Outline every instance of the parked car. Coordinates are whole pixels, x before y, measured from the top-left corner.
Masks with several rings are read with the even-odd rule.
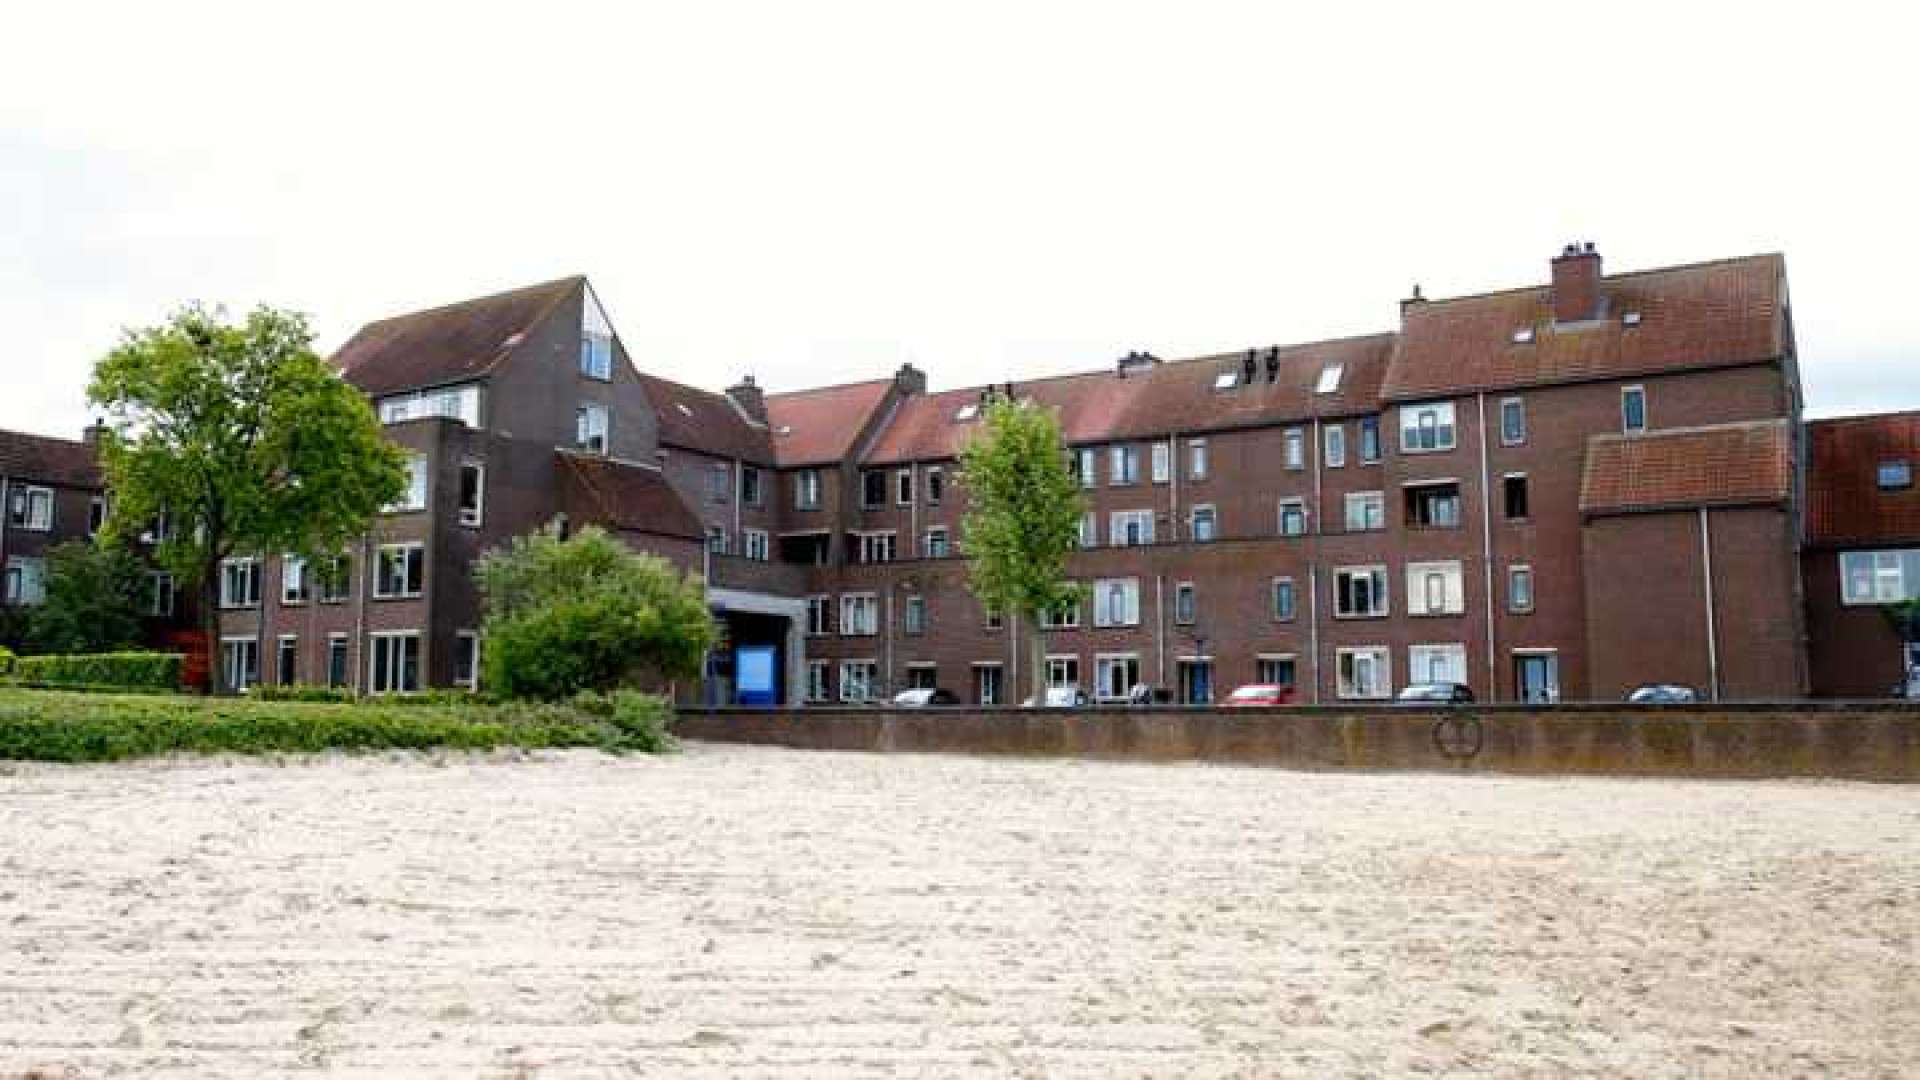
[[[1702,699],[1697,689],[1681,684],[1644,684],[1629,692],[1625,699],[1628,704],[1668,704],[1693,703]]]
[[[1053,708],[1069,708],[1086,706],[1088,702],[1085,692],[1077,687],[1049,687],[1046,692],[1044,707]],[[1030,696],[1022,702],[1023,707],[1036,707],[1036,699]]]
[[[1128,703],[1132,705],[1150,705],[1167,704],[1172,701],[1172,693],[1166,687],[1155,687],[1144,684],[1136,684],[1129,690]]]
[[[941,688],[915,688],[899,692],[892,700],[892,704],[897,707],[914,708],[933,706],[950,706],[960,704],[957,696],[951,691]]]
[[[1223,707],[1279,706],[1293,704],[1294,687],[1278,684],[1247,684],[1236,689],[1221,703]]]
[[[1396,695],[1395,702],[1399,704],[1423,705],[1444,704],[1463,704],[1475,702],[1475,698],[1471,688],[1463,684],[1447,682],[1426,682],[1409,684]]]

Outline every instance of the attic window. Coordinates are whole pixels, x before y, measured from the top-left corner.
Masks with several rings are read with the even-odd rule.
[[[1622,317],[1622,322],[1625,327],[1634,327],[1640,325],[1642,318],[1642,312],[1635,310],[1625,311]]]
[[[1910,463],[1906,460],[1889,460],[1880,462],[1877,469],[1877,485],[1880,490],[1901,490],[1912,486],[1911,470]]]
[[[1344,370],[1343,364],[1330,364],[1323,367],[1315,387],[1315,392],[1321,394],[1335,393],[1338,389]]]
[[[789,425],[781,425],[776,430],[776,434],[782,436],[787,436],[793,434],[793,428]]]
[[[679,412],[686,416],[691,417],[693,414],[691,409],[683,403],[679,402],[675,402],[675,406]]]
[[[959,423],[973,420],[978,416],[979,408],[978,403],[968,403],[961,406],[954,415],[954,420]]]
[[[1216,390],[1228,390],[1237,386],[1238,378],[1237,372],[1230,370],[1217,374],[1212,386]]]
[[[1511,337],[1512,342],[1516,344],[1531,344],[1535,339],[1535,330],[1531,327],[1523,327],[1514,331]]]

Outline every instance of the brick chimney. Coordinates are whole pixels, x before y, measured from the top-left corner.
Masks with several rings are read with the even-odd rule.
[[[102,437],[107,430],[103,420],[97,419],[82,430],[82,441],[86,446],[98,450]]]
[[[1583,244],[1568,244],[1559,256],[1551,260],[1553,317],[1556,323],[1574,323],[1598,318],[1600,314],[1602,261],[1592,242]]]
[[[910,363],[905,363],[899,368],[894,377],[894,382],[902,394],[920,394],[926,392],[926,375]]]
[[[767,421],[767,413],[763,390],[757,385],[753,375],[744,375],[740,383],[728,388],[725,392],[746,415],[764,425]]]

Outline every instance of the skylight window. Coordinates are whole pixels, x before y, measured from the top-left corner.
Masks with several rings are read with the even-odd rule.
[[[1219,373],[1213,383],[1214,390],[1226,390],[1234,388],[1238,381],[1238,373],[1230,370]]]
[[[968,403],[961,406],[954,415],[954,420],[959,423],[973,420],[978,416],[979,408],[978,403]]]
[[[1315,392],[1321,394],[1337,392],[1345,367],[1341,364],[1330,364],[1323,367],[1315,387]]]
[[[1524,327],[1514,331],[1511,338],[1512,342],[1516,344],[1529,344],[1533,342],[1535,338],[1535,333],[1533,327]]]
[[[690,417],[693,415],[692,410],[685,404],[681,402],[675,402],[676,409],[684,415]]]
[[[1624,313],[1622,317],[1623,325],[1627,327],[1634,327],[1640,325],[1642,318],[1642,312],[1635,310],[1631,310]]]

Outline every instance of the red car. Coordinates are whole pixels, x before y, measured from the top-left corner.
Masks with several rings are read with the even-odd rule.
[[[1240,687],[1233,691],[1221,704],[1227,707],[1278,706],[1293,704],[1294,694],[1293,687],[1279,684],[1248,684]]]

